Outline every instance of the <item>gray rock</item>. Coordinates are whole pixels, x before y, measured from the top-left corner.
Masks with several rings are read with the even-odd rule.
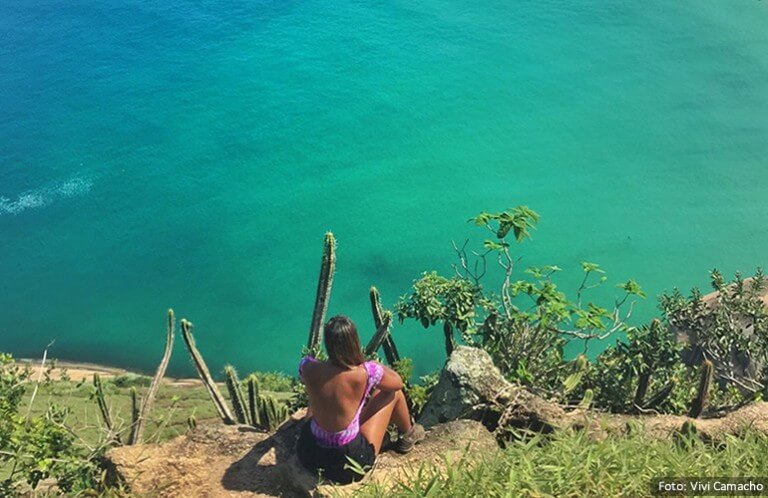
[[[557,428],[565,413],[560,407],[541,398],[521,387],[508,382],[494,364],[489,354],[482,349],[465,346],[460,346],[455,349],[441,373],[439,380],[423,410],[419,422],[428,427],[441,423],[459,419],[481,420],[492,429],[497,423],[500,415],[504,417],[504,423],[508,426],[547,431]]]

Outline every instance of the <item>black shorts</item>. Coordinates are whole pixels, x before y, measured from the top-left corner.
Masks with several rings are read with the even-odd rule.
[[[297,446],[297,453],[299,460],[305,467],[314,472],[320,472],[323,478],[342,484],[347,484],[362,479],[365,475],[360,473],[360,469],[368,472],[375,462],[375,449],[360,432],[348,445],[337,448],[332,448],[320,446],[311,432],[309,420],[302,427]],[[350,460],[358,464],[350,467]]]

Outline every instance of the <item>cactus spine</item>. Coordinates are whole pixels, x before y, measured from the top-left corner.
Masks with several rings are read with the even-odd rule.
[[[182,336],[195,366],[201,379],[219,414],[225,424],[234,424],[235,420],[228,407],[216,384],[212,378],[209,370],[201,355],[197,349],[194,338],[191,331],[192,323],[185,319],[181,319],[180,323],[182,331]]]
[[[141,444],[143,437],[144,423],[148,417],[154,403],[158,389],[167,369],[172,352],[175,328],[175,319],[173,310],[169,308],[168,313],[166,344],[164,354],[153,379],[145,396],[142,401],[140,413],[136,424],[134,433],[135,439],[130,440],[128,444]]]
[[[233,366],[227,365],[224,369],[226,380],[226,385],[230,396],[230,400],[232,404],[237,422],[241,424],[251,424],[250,418],[240,384],[237,373]]]
[[[104,422],[110,435],[118,444],[121,444],[121,437],[115,432],[110,412],[107,405],[100,376],[96,373],[93,374],[93,383],[95,390],[95,397]]]
[[[692,402],[692,406],[688,415],[693,418],[698,418],[701,414],[706,406],[708,399],[708,395],[713,378],[714,366],[710,360],[704,360],[701,365],[701,374],[696,396]]]
[[[392,313],[387,311],[384,314],[382,322],[378,327],[372,338],[366,347],[364,352],[366,356],[371,356],[376,352],[390,334],[390,327],[392,319]]]
[[[259,385],[258,378],[254,375],[250,375],[247,379],[248,404],[252,425],[258,427],[261,425],[260,413],[258,408],[259,392]]]
[[[335,263],[336,259],[335,250],[335,238],[331,232],[327,232],[325,236],[324,248],[314,308],[307,347],[311,355],[318,355],[320,348],[321,335],[320,333],[324,323],[330,297],[335,269]]]
[[[384,314],[378,289],[374,286],[372,286],[369,293],[374,321],[374,325],[377,331],[383,323],[384,318]],[[400,358],[393,338],[390,332],[385,338],[382,344],[382,346],[387,362],[390,366],[394,365]]]

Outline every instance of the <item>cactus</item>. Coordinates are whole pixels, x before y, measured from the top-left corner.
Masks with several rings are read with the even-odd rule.
[[[695,441],[699,438],[698,429],[693,421],[685,421],[679,429],[673,433],[673,438],[676,443],[684,448],[689,449],[693,446]]]
[[[117,444],[122,444],[120,436],[114,431],[114,427],[109,409],[107,405],[100,376],[96,373],[93,374],[93,383],[95,390],[95,397],[104,422],[110,435]]]
[[[136,429],[138,424],[139,416],[139,402],[138,393],[135,387],[131,387],[130,391],[131,399],[131,422],[130,429],[129,441],[136,441]]]
[[[369,294],[374,321],[374,325],[377,331],[382,324],[384,313],[381,304],[380,295],[378,290],[375,286],[371,286]],[[393,338],[390,332],[383,341],[382,346],[387,363],[391,366],[401,359],[400,357]]]
[[[581,382],[584,376],[584,371],[576,371],[565,378],[562,382],[562,389],[564,394],[568,394],[575,390]]]
[[[646,409],[654,409],[664,401],[670,395],[674,388],[676,384],[674,380],[670,380],[658,393],[651,398],[643,408]]]
[[[645,399],[649,385],[651,376],[651,371],[642,373],[639,377],[638,384],[635,394],[634,398],[633,403],[635,407],[643,407],[643,400]]]
[[[578,371],[586,371],[589,365],[589,362],[587,358],[583,353],[576,358],[575,362],[575,366]]]
[[[145,396],[142,401],[140,413],[136,424],[134,433],[135,439],[130,440],[128,444],[132,445],[141,443],[143,438],[144,424],[154,404],[157,392],[164,376],[172,353],[174,338],[175,319],[173,310],[169,308],[168,313],[167,331],[166,344],[164,354],[153,379]]]
[[[259,423],[253,425],[267,431],[272,431],[278,427],[289,415],[288,406],[280,402],[272,396],[259,395],[255,403],[257,408]]]
[[[237,373],[233,366],[227,365],[224,369],[226,380],[226,385],[230,396],[230,400],[232,404],[237,422],[241,424],[250,424],[250,417],[246,406],[239,379],[238,378]]]
[[[307,347],[309,353],[315,356],[320,352],[321,330],[325,321],[333,280],[335,269],[335,238],[331,232],[327,232],[325,236],[325,242],[314,308]]]
[[[190,415],[187,419],[187,428],[188,432],[194,431],[196,429],[197,425],[196,417],[194,415]]]
[[[248,404],[251,420],[251,424],[254,426],[259,427],[261,423],[260,414],[258,409],[259,389],[260,391],[258,379],[253,373],[247,379]]]
[[[388,311],[384,313],[384,314],[382,323],[378,327],[372,338],[365,348],[364,352],[366,356],[371,356],[376,352],[390,334],[390,328],[392,320],[392,313]]]
[[[591,389],[586,389],[582,398],[579,404],[579,408],[583,410],[587,410],[591,405],[594,399],[594,391]]]
[[[690,418],[698,418],[701,414],[706,406],[708,399],[708,395],[713,378],[714,366],[710,360],[704,360],[701,365],[701,373],[696,395],[692,402],[692,405],[689,414]]]
[[[185,319],[181,319],[180,323],[182,331],[182,335],[191,357],[200,377],[220,416],[225,424],[234,424],[235,420],[228,407],[216,384],[212,378],[209,370],[201,355],[197,349],[194,338],[191,331],[192,323]]]

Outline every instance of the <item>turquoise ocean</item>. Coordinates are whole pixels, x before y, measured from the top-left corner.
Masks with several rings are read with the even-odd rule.
[[[632,277],[650,294],[637,308],[635,324],[656,314],[656,295],[675,286],[708,288],[708,269],[749,272],[768,262],[768,2],[755,0],[696,0],[629,2],[582,0],[321,1],[317,0],[195,1],[20,1],[0,2],[0,350],[37,358],[52,340],[51,356],[152,370],[162,354],[166,308],[194,322],[198,343],[214,371],[231,361],[239,370],[293,370],[310,323],[324,232],[332,229],[338,240],[338,264],[330,312],[350,314],[366,339],[373,330],[366,294],[371,283],[379,287],[386,305],[392,305],[423,270],[451,271],[452,243],[470,237],[478,247],[486,235],[465,221],[478,212],[528,204],[543,216],[533,241],[517,248],[522,265],[558,264],[565,270],[559,283],[575,288],[582,259],[600,263],[610,276],[609,286]],[[440,332],[410,325],[393,330],[402,351],[416,359],[418,373],[436,368],[444,356]],[[179,339],[170,373],[193,373]],[[601,292],[609,304],[614,287]]]

